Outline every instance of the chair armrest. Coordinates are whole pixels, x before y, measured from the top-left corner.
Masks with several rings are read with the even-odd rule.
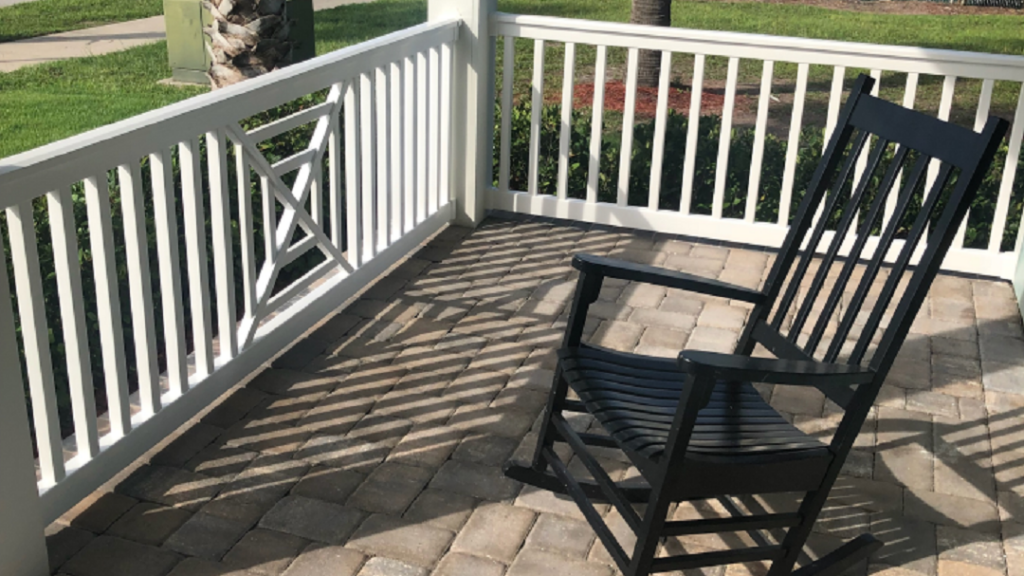
[[[825,363],[814,361],[761,358],[701,351],[682,351],[678,358],[680,370],[692,374],[709,371],[716,380],[760,382],[778,384],[819,386],[826,385],[846,386],[870,383],[875,376],[875,370],[857,365]]]
[[[711,279],[657,267],[586,254],[576,254],[572,262],[574,267],[584,272],[594,273],[604,277],[613,278],[652,284],[757,304],[763,302],[766,297],[762,292]]]

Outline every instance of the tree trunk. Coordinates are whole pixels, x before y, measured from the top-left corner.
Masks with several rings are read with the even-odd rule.
[[[671,20],[671,0],[633,0],[632,5],[631,23],[637,24],[661,26],[670,26]],[[638,82],[642,86],[657,86],[659,80],[661,56],[661,51],[641,50],[639,56]]]
[[[292,44],[289,39],[290,25],[287,15],[287,0],[203,0],[203,6],[213,15],[214,23],[203,31],[211,38],[207,46],[212,60],[208,75],[214,89],[230,85],[245,79],[261,75],[290,63],[292,55]]]

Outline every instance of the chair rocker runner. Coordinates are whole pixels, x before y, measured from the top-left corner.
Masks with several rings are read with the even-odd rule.
[[[752,561],[771,561],[770,576],[836,575],[876,552],[883,544],[867,533],[794,572],[794,566],[928,290],[1007,129],[1007,122],[991,117],[980,134],[870,96],[873,79],[862,75],[855,84],[761,291],[649,266],[582,254],[572,259],[579,276],[554,380],[532,463],[506,463],[505,474],[528,484],[570,494],[625,576]],[[596,300],[605,277],[647,283],[753,304],[734,354],[683,350],[676,361],[608,350],[580,342],[589,306]],[[816,387],[845,412],[829,444],[799,431],[764,401],[750,382]],[[730,518],[668,521],[671,504],[691,500],[748,496],[779,492],[805,493],[797,511],[789,513],[736,513]],[[759,546],[667,557],[657,555],[663,537],[720,532],[750,532]],[[638,469],[645,483],[615,483],[587,447],[619,448]],[[593,500],[611,502],[636,536],[636,545],[628,555],[594,507]],[[556,442],[566,443],[594,479],[577,480],[553,448]],[[564,411],[592,414],[603,433],[578,433],[566,422]],[[785,535],[772,545],[760,530],[783,529]],[[769,353],[752,356],[758,344],[765,349]],[[639,514],[632,504],[646,504]]]

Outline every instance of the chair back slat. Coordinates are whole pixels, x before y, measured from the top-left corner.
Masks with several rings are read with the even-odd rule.
[[[848,145],[853,129],[848,122],[857,101],[851,96],[843,107],[832,136],[825,148],[822,161],[817,166],[808,186],[808,192],[800,203],[774,265],[770,271],[763,288],[768,304],[776,303],[783,286],[782,280],[788,275],[798,250],[805,237],[821,198],[822,184],[834,171],[842,159],[835,151]],[[767,318],[772,306],[761,306],[757,314],[753,315],[744,334],[739,341],[738,348],[739,353],[749,354],[753,346],[752,330],[759,322]],[[862,94],[874,81],[863,75],[857,79],[851,94]]]
[[[959,164],[960,170],[948,201],[932,230],[922,257],[909,280],[905,293],[880,341],[877,352],[870,361],[870,366],[883,375],[888,371],[941,265],[943,259],[957,233],[971,203],[974,199],[1008,127],[1007,121],[991,116],[980,134],[971,132],[975,142],[965,142],[964,148],[957,150],[961,162],[951,161],[950,164]],[[945,165],[936,180],[936,184],[951,179]]]
[[[869,365],[880,373],[873,386],[854,389],[820,389],[844,408],[863,392],[873,399],[925,296],[912,293],[915,288],[926,292],[970,204],[1006,130],[1006,122],[993,117],[981,134],[870,96],[873,79],[861,75],[853,89],[764,287],[768,302],[756,308],[738,350],[748,354],[756,341],[781,357],[805,357],[828,361]]]
[[[775,328],[779,330],[788,313],[790,305],[797,299],[802,280],[805,276],[810,265],[813,261],[814,250],[820,243],[826,231],[828,220],[827,214],[832,214],[840,200],[841,190],[837,189],[833,194],[828,195],[822,213],[822,217],[819,217],[810,238],[807,242],[808,249],[801,257],[792,278],[799,279],[795,282],[790,282],[771,324]],[[852,171],[857,157],[867,141],[868,133],[861,133],[855,142],[850,153],[847,157],[841,172],[840,182],[844,182]]]
[[[910,194],[903,194],[903,203],[898,199],[897,208],[894,212],[895,217],[882,235],[866,268],[853,298],[847,301],[842,318],[823,360],[830,362],[835,361],[859,311],[874,279],[881,268],[894,236],[895,227],[906,208],[906,201],[910,198]],[[837,284],[844,286],[848,284],[863,254],[872,230],[878,225],[884,206],[888,204],[889,194],[897,186],[897,181],[908,156],[908,147],[899,146],[892,162],[887,169],[879,189],[859,229],[853,246],[837,279]],[[826,309],[826,313],[821,315],[812,332],[808,342],[808,347],[813,355],[823,335],[836,302],[843,299],[843,291],[833,291]],[[909,183],[911,191],[916,184],[911,184],[913,177]]]
[[[945,163],[941,165],[939,174],[932,187],[925,196],[923,205],[916,218],[913,226],[895,263],[892,267],[883,289],[877,299],[869,317],[850,357],[849,362],[859,364],[861,363],[881,322],[886,311],[895,295],[920,241],[924,237],[932,212],[940,200],[942,188],[946,185],[952,172],[952,166]]]
[[[872,176],[889,144],[886,140],[882,139],[874,147],[867,165],[860,176],[860,180],[845,207],[830,244],[824,256],[820,261],[817,272],[790,327],[790,339],[799,335],[811,312],[819,294],[824,286],[832,264],[846,240],[846,235],[857,214],[865,193],[869,186]],[[828,319],[842,291],[834,291],[827,296],[825,308],[820,311],[819,319]],[[841,196],[846,183],[845,179],[839,181],[839,185],[834,187],[832,194],[837,197]],[[816,343],[809,341],[805,348],[812,356]],[[806,250],[804,258],[808,260],[815,254],[812,250]],[[853,161],[858,156],[851,153],[848,160]],[[862,137],[867,135],[866,131]]]
[[[869,209],[861,224],[850,252],[844,263],[836,283],[841,286],[847,285],[867,244],[871,232],[874,228],[888,199],[889,193],[894,186],[908,154],[906,146],[899,146],[894,158],[886,170],[877,194],[872,201]],[[806,346],[812,356],[825,333],[834,310],[843,298],[844,291],[834,290],[830,294],[823,310],[813,328]],[[885,250],[877,250],[867,267],[877,271],[884,259]],[[852,324],[837,329],[831,344],[844,341]],[[862,178],[861,185],[866,188],[868,178]],[[849,307],[858,307],[856,303],[850,302]],[[832,345],[828,349],[831,354]]]

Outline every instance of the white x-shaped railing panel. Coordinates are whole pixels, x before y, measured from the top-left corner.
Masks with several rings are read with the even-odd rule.
[[[260,151],[254,138],[245,132],[236,121],[227,127],[228,135],[243,151],[253,170],[268,181],[274,197],[285,206],[272,241],[275,249],[267,256],[256,281],[256,303],[251,314],[247,315],[241,323],[238,331],[240,347],[244,347],[250,344],[261,321],[272,311],[269,304],[279,272],[297,256],[296,252],[291,250],[296,228],[301,227],[314,244],[323,254],[346,274],[355,271],[342,252],[328,237],[321,226],[306,209],[305,205],[309,197],[317,166],[321,163],[327,148],[330,134],[336,127],[340,111],[342,84],[336,84],[329,93],[325,103],[330,105],[318,119],[307,150],[313,153],[298,168],[298,173],[293,186],[289,187],[284,183],[279,174]]]

